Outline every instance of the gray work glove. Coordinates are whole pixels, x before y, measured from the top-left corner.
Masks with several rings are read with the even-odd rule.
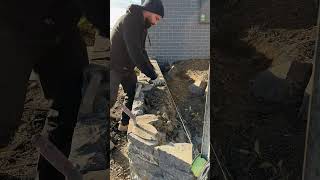
[[[153,85],[157,86],[164,85],[165,84],[165,80],[161,78],[162,79],[160,79],[159,75],[156,79],[152,80],[151,81]]]

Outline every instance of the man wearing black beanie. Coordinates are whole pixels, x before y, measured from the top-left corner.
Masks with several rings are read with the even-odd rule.
[[[141,6],[137,5],[131,5],[128,9],[125,15],[119,18],[112,30],[111,35],[111,60],[110,83],[110,95],[111,107],[113,106],[117,98],[117,94],[120,83],[128,97],[126,105],[131,111],[134,98],[137,79],[134,69],[136,67],[143,73],[149,77],[154,85],[159,85],[165,83],[156,74],[145,49],[145,42],[147,34],[147,29],[152,26],[157,24],[160,19],[164,17],[164,8],[161,0],[146,0]],[[130,118],[124,113],[122,113],[122,118],[118,128],[119,131],[127,131]]]

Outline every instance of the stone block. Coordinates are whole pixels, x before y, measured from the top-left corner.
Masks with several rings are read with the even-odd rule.
[[[290,86],[290,97],[291,95],[290,101],[292,101],[294,103],[301,103],[304,95],[304,92],[307,86],[311,76],[312,72],[312,63],[302,62],[297,61],[293,61],[287,74],[286,80],[289,82]]]
[[[289,104],[296,103],[300,103],[302,100],[304,92],[310,78],[312,70],[312,64],[310,63],[296,61],[288,62],[270,68],[260,73],[256,77],[252,82],[251,87],[251,91],[254,96],[262,99],[267,102]]]
[[[108,174],[107,170],[101,170],[99,171],[93,171],[87,172],[87,173],[83,175],[83,180],[107,180],[109,179],[108,175],[109,177],[109,172]]]
[[[144,106],[145,108],[144,103],[145,105],[144,100],[135,100],[133,103],[132,108],[132,112],[135,116],[139,116],[144,114]]]
[[[290,68],[287,74],[287,75],[286,79],[290,81],[295,81],[293,82],[301,83],[302,86],[303,84],[303,88],[304,90],[307,85],[312,73],[312,63],[305,62],[293,61],[290,66]]]
[[[258,74],[255,79],[251,82],[250,90],[253,96],[266,102],[275,103],[281,103],[285,101],[289,96],[289,84],[285,79],[285,74],[283,73],[274,73],[280,71],[281,68],[277,67],[275,67],[277,71],[272,70],[274,69],[269,69]],[[282,68],[286,70],[286,66]]]
[[[154,151],[154,147],[155,147],[160,143],[157,141],[146,140],[139,137],[132,133],[129,133],[128,136],[128,142],[135,145],[135,146],[144,151],[148,152],[152,152]]]
[[[144,115],[138,116],[136,117],[137,125],[135,125],[132,123],[129,124],[128,130],[128,134],[131,133],[132,133],[141,138],[146,140],[157,141],[158,143],[160,136],[157,130],[152,124],[154,122],[159,121],[158,117],[152,114],[146,114]]]
[[[203,96],[204,95],[207,84],[205,81],[196,81],[188,87],[190,92],[194,95],[201,96]]]
[[[176,144],[165,145],[156,147],[157,151],[159,154],[159,165],[161,169],[166,169],[169,174],[173,174],[177,170],[182,171],[187,173],[191,171],[190,170],[192,162],[192,144],[186,143],[174,143]]]
[[[161,170],[158,165],[153,163],[148,160],[135,155],[133,156],[130,155],[129,157],[130,159],[130,166],[134,167],[134,169],[137,173],[138,172],[146,171],[153,174],[158,174],[162,171]]]
[[[312,74],[309,81],[307,86],[304,92],[304,96],[300,107],[299,109],[298,118],[304,120],[308,119],[307,118],[309,105],[309,101],[312,90],[313,72]]]
[[[156,165],[158,165],[158,153],[155,153],[155,149],[149,148],[148,150],[150,151],[144,151],[146,150],[139,148],[141,147],[136,147],[135,145],[131,144],[128,147],[128,151],[129,157],[134,163],[137,159],[138,158],[148,162],[149,163]]]
[[[164,179],[173,180],[179,179],[180,180],[194,180],[196,179],[194,175],[193,176],[192,172],[186,172],[178,170],[177,169],[173,170],[171,168],[170,171],[168,171],[169,169],[163,169],[162,172],[163,170],[163,175]]]
[[[151,164],[150,165],[149,167],[148,164],[146,164],[144,165],[140,163],[141,159],[136,159],[134,162],[136,163],[130,163],[131,177],[133,179],[137,179],[141,180],[142,179],[146,179],[148,180],[154,178],[152,179],[162,178],[163,180],[161,169],[157,166],[155,166]]]

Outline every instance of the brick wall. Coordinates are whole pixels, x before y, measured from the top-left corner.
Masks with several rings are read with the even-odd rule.
[[[198,59],[209,59],[210,55],[210,24],[206,24],[200,23],[200,0],[162,0],[165,10],[164,20],[163,18],[158,25],[149,29],[149,34],[151,42],[151,47],[150,47],[148,39],[146,41],[146,48],[150,57],[150,58],[154,58],[161,62],[171,62],[179,60]]]

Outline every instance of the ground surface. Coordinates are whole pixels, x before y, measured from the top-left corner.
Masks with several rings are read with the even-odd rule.
[[[48,102],[44,99],[40,85],[35,81],[29,81],[25,102],[24,113],[23,113],[21,122],[10,145],[6,148],[0,149],[0,179],[3,180],[9,179],[18,180],[22,179],[24,180],[33,179],[35,175],[37,162],[38,158],[38,153],[36,149],[32,145],[30,141],[33,135],[41,133],[42,129],[44,125],[46,116],[49,109]],[[81,19],[79,25],[81,33],[87,45],[89,46],[94,44],[95,31],[92,25],[85,19]]]
[[[209,60],[193,60],[175,64],[178,71],[175,74],[172,79],[167,79],[167,82],[174,99],[183,117],[187,122],[186,125],[191,133],[193,142],[200,146],[204,112],[205,96],[192,96],[187,87],[196,80],[207,80],[209,64]],[[116,148],[111,153],[111,159],[110,178],[115,180],[130,179],[130,172],[127,151],[127,144],[126,135],[118,133],[116,131],[118,120],[121,116],[121,112],[118,104],[125,102],[125,95],[121,89],[120,89],[117,103],[111,111],[111,137],[113,142],[116,143]],[[154,109],[160,108],[165,103],[159,99],[157,100],[150,98],[149,106],[154,108],[148,110],[152,113],[156,113]],[[175,143],[180,141],[187,142],[186,137],[182,136],[185,132],[180,132],[180,136],[176,134],[171,134],[167,140],[171,140]],[[149,92],[152,94],[147,94],[146,97],[157,94],[157,90]],[[164,129],[169,127],[167,126],[163,126]],[[170,109],[170,111],[175,111],[174,109]],[[172,116],[169,112],[168,116]],[[172,105],[169,107],[173,108]]]
[[[31,179],[35,174],[36,166],[37,162],[38,154],[37,150],[33,147],[30,141],[32,136],[40,133],[44,125],[46,116],[48,109],[48,105],[47,101],[43,98],[42,93],[40,87],[38,83],[34,81],[32,83],[30,80],[26,98],[25,103],[25,108],[19,129],[17,131],[13,140],[8,147],[0,150],[0,179]]]
[[[316,11],[313,1],[291,1],[287,0],[269,1],[258,1],[246,0],[242,1],[230,1],[228,5],[221,3],[215,12],[218,21],[214,36],[212,53],[213,67],[213,101],[215,116],[212,126],[214,147],[218,154],[219,158],[223,163],[223,168],[229,173],[229,179],[252,180],[288,179],[293,180],[301,179],[306,121],[296,118],[296,111],[294,107],[281,104],[272,104],[257,101],[250,93],[249,88],[250,80],[254,79],[258,73],[271,66],[294,60],[310,62],[312,57],[315,35]],[[215,169],[212,174],[223,179],[219,169]]]

